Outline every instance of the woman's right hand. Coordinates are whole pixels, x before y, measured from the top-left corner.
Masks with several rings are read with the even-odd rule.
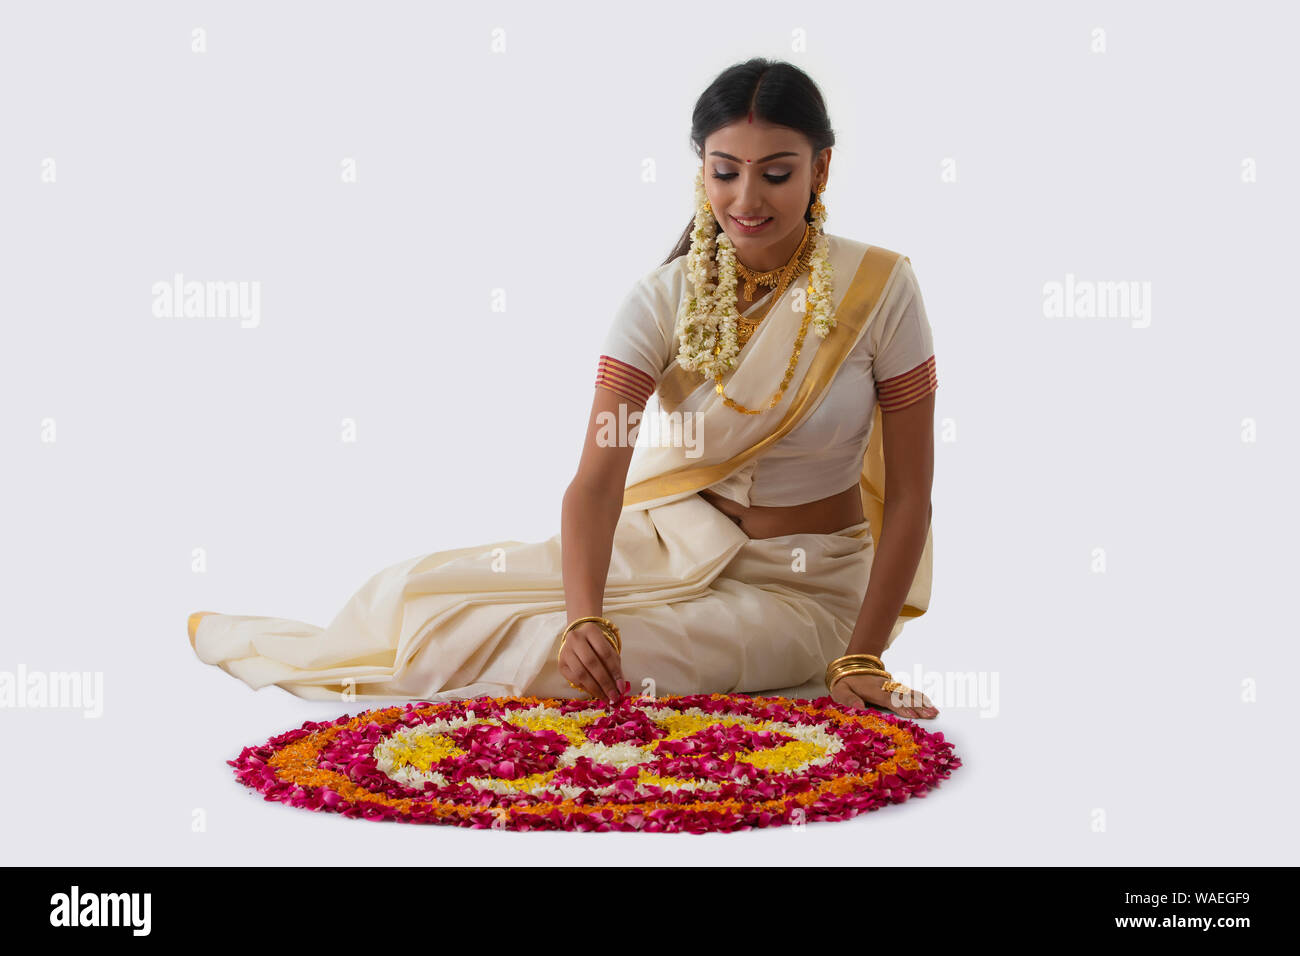
[[[580,686],[595,698],[603,697],[616,703],[630,685],[624,680],[620,657],[600,626],[593,622],[585,622],[567,633],[559,659],[560,673],[569,681]]]

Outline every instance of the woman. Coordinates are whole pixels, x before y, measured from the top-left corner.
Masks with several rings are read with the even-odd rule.
[[[462,698],[482,695],[595,696],[616,700],[628,691],[675,694],[763,691],[796,686],[824,672],[830,695],[842,705],[877,705],[909,718],[938,714],[927,698],[891,680],[880,659],[908,619],[926,611],[930,588],[930,514],[935,376],[932,334],[908,258],[822,231],[823,203],[834,136],[817,86],[795,66],[755,59],[722,72],[695,105],[692,141],[703,163],[696,177],[696,217],[666,262],[637,283],[617,311],[600,356],[586,444],[563,503],[561,533],[542,543],[503,542],[424,555],[395,564],[372,577],[325,629],[281,618],[192,614],[189,634],[197,655],[257,688],[274,683],[303,698]],[[668,438],[637,442],[638,434],[657,421]],[[659,408],[635,428],[653,394]]]

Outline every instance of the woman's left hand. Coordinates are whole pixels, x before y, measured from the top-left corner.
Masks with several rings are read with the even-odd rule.
[[[911,719],[915,718],[928,719],[935,717],[938,712],[925,695],[913,689],[899,690],[893,692],[883,690],[882,685],[889,679],[876,675],[852,675],[837,680],[830,695],[836,703],[849,706],[864,707],[870,704],[885,708],[901,716]],[[900,696],[900,703],[895,703],[895,692]]]

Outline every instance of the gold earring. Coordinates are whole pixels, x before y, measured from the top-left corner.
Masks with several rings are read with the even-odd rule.
[[[818,186],[814,194],[813,203],[810,209],[810,213],[814,222],[818,221],[824,218],[826,214],[826,209],[820,198],[822,192],[826,187],[825,182],[821,182]]]

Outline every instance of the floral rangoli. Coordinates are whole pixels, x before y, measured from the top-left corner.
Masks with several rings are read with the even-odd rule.
[[[962,764],[941,732],[931,733],[892,713],[839,706],[828,697],[806,700],[716,694],[626,698],[615,705],[588,699],[516,697],[408,703],[321,723],[308,722],[230,760],[238,780],[273,801],[355,817],[514,830],[610,830],[705,833],[845,819],[925,793]]]

